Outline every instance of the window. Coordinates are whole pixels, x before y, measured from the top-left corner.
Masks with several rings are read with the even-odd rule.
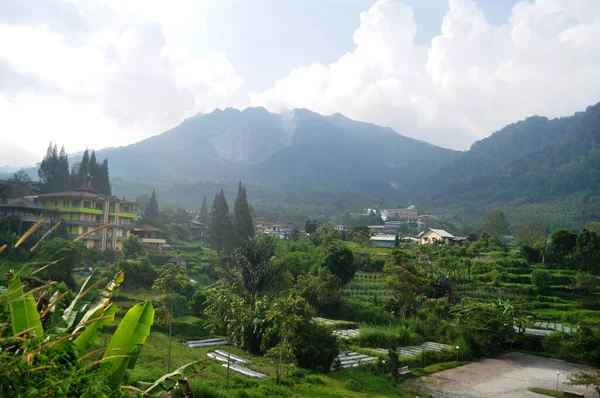
[[[87,227],[83,227],[83,232],[84,234],[88,232],[89,228]]]
[[[80,207],[81,203],[79,200],[75,200],[70,203],[72,203],[72,207]]]
[[[96,209],[101,210],[103,209],[103,204],[101,203],[96,203],[95,206]]]
[[[128,206],[124,206],[123,208],[123,212],[125,213],[129,213],[130,211],[130,207]]]
[[[88,221],[89,221],[89,216],[88,214],[84,214],[83,216],[83,220]]]
[[[83,207],[86,208],[91,208],[91,202],[89,201],[84,201],[83,203]]]
[[[101,217],[100,215],[96,215],[95,220],[97,222],[101,222]]]

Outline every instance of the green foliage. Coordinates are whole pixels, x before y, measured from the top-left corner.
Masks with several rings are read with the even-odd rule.
[[[600,371],[596,370],[596,374],[591,374],[583,372],[578,372],[574,374],[569,376],[568,379],[567,384],[572,385],[582,385],[586,387],[591,386],[595,389],[597,394],[600,394]]]
[[[538,221],[533,221],[528,223],[524,224],[517,229],[516,236],[516,240],[518,244],[522,246],[526,245],[532,247],[538,244],[543,244],[546,234],[546,232],[542,226]]]
[[[244,187],[240,181],[238,189],[238,193],[233,210],[232,220],[236,241],[236,245],[239,245],[243,240],[254,237],[255,233],[252,217],[248,203],[245,185]]]
[[[543,388],[533,387],[529,387],[528,390],[533,392],[539,394],[545,395],[553,397],[565,397],[563,391],[560,391]]]
[[[160,217],[159,211],[159,207],[156,196],[155,190],[153,188],[152,194],[149,200],[145,210],[144,217],[146,219],[156,220]]]
[[[316,232],[318,224],[317,224],[316,220],[306,220],[305,224],[304,229],[305,232],[311,234]]]
[[[217,195],[216,193],[211,209],[210,217],[207,232],[208,241],[217,252],[229,252],[233,245],[232,237],[233,229],[230,218],[228,204],[222,189]]]
[[[295,290],[298,294],[305,298],[319,313],[326,313],[339,306],[341,299],[341,283],[339,278],[331,273],[328,267],[315,266],[306,276],[299,274]]]
[[[199,289],[193,294],[190,304],[192,315],[199,317],[203,314],[204,309],[205,309],[208,296],[207,291]]]
[[[188,278],[178,263],[168,263],[160,267],[159,273],[152,285],[152,289],[163,294],[178,293],[176,294],[184,295],[193,290],[193,288]]]
[[[122,270],[126,273],[125,283],[124,287],[130,288],[141,287],[147,288],[151,287],[157,276],[157,272],[155,268],[147,257],[132,259],[124,259],[120,260],[114,265],[109,268],[113,271]]]
[[[327,268],[340,279],[343,285],[347,284],[353,277],[356,271],[356,267],[353,254],[351,250],[342,244],[332,244],[327,247],[325,253],[322,263],[322,266]]]
[[[56,143],[54,146],[50,143],[45,156],[40,164],[38,171],[38,177],[45,193],[60,192],[66,191],[69,186],[69,167],[68,158],[63,145],[59,155]]]
[[[72,269],[81,264],[82,254],[80,247],[76,243],[60,238],[55,238],[51,240],[43,242],[40,250],[39,257],[40,261],[46,265],[50,265],[41,272],[41,276],[46,279],[65,282],[73,290],[76,286],[75,281],[73,278]]]
[[[493,210],[487,214],[483,219],[481,229],[485,232],[493,236],[497,237],[501,237],[509,231],[510,224],[503,212],[499,210]]]
[[[339,353],[339,349],[337,340],[325,326],[312,322],[305,327],[294,337],[293,342],[295,349],[295,355],[298,365],[306,369],[324,373],[328,373],[333,362]]]
[[[535,268],[532,273],[531,281],[534,286],[541,291],[546,291],[551,288],[552,282],[552,276],[550,272],[544,269],[540,268]]]
[[[570,261],[571,254],[576,246],[577,234],[571,233],[565,229],[555,229],[552,233],[549,246],[550,260],[554,263],[564,265],[568,264]]]
[[[584,228],[579,233],[577,236],[576,243],[573,254],[574,261],[578,264],[578,268],[595,274],[600,274],[600,237],[594,232],[589,231]]]
[[[205,225],[206,226],[207,226],[210,220],[210,216],[208,211],[208,207],[207,203],[206,196],[204,196],[202,202],[199,217],[199,221]]]
[[[137,236],[133,234],[122,240],[121,245],[121,257],[124,259],[133,259],[142,254],[143,250],[143,244]]]

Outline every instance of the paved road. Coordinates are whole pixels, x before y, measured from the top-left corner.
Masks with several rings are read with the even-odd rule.
[[[436,398],[478,398],[482,397],[523,398],[539,398],[543,396],[527,391],[527,387],[540,387],[552,389],[556,389],[557,371],[560,371],[559,386],[560,391],[565,389],[584,393],[586,397],[599,397],[592,388],[569,386],[563,383],[568,375],[580,371],[593,371],[592,368],[516,352],[511,352],[498,357],[468,364],[461,367],[435,373],[431,375],[407,381],[403,386],[425,392]]]

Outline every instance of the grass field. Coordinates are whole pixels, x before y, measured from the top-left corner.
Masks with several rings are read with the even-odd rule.
[[[226,382],[226,369],[218,362],[206,357],[206,353],[218,349],[228,350],[227,345],[207,348],[190,348],[180,340],[174,340],[172,344],[172,362],[171,370],[194,361],[204,361],[206,366],[202,372],[190,378],[196,397],[263,397],[267,396],[292,397],[414,397],[416,393],[410,393],[392,385],[390,375],[383,374],[379,371],[373,371],[368,367],[332,372],[326,375],[313,375],[292,365],[285,365],[280,388],[276,384],[276,362],[269,358],[251,355],[236,347],[231,347],[232,353],[256,362],[248,367],[271,376],[261,380],[247,377],[230,371],[230,392],[224,389]],[[153,381],[167,372],[167,357],[168,337],[162,333],[152,332],[142,350],[135,368],[130,375],[130,380]],[[420,397],[427,396],[419,393]]]

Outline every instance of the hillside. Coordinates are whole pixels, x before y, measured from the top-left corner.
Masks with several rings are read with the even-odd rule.
[[[600,217],[600,210],[597,203],[600,190],[600,103],[572,116],[550,120],[540,117],[532,117],[520,122],[507,126],[486,139],[476,142],[469,151],[463,154],[437,173],[428,183],[432,193],[429,197],[438,203],[473,206],[477,208],[504,206],[513,210],[528,207],[533,214],[540,211],[535,207],[558,210],[562,217],[568,212],[572,226]],[[438,178],[442,172],[445,178]],[[519,217],[525,217],[521,210]]]

